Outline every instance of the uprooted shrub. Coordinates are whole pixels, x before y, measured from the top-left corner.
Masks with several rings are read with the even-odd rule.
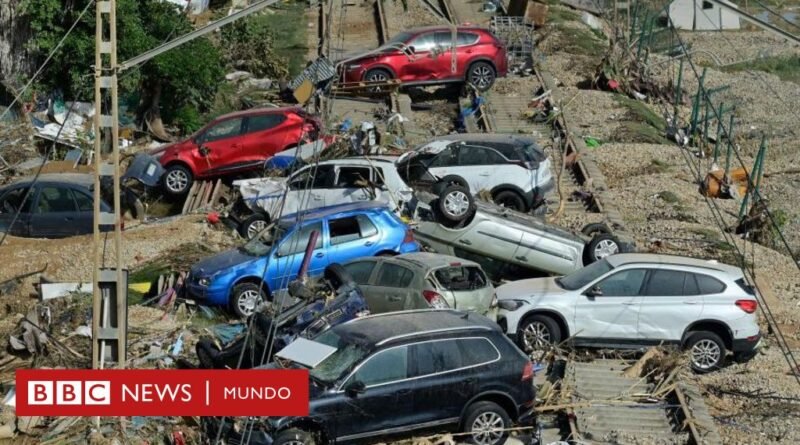
[[[224,55],[229,65],[234,69],[247,71],[258,77],[268,77],[274,79],[285,78],[288,74],[288,60],[276,54],[274,47],[275,37],[263,16],[256,15],[236,22],[222,29],[222,40],[223,46],[226,50]]]

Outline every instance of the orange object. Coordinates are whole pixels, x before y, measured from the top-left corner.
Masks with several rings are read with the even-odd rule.
[[[717,198],[733,198],[729,194],[723,193],[724,177],[725,173],[724,170],[720,169],[708,173],[701,187],[701,193],[705,196]],[[731,186],[737,187],[738,196],[744,196],[748,188],[748,172],[743,168],[738,168],[730,171],[730,177],[727,179]]]
[[[220,221],[220,217],[219,213],[215,212],[208,213],[207,220],[210,224],[218,224]]]

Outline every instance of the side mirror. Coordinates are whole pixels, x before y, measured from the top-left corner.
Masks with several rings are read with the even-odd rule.
[[[365,390],[365,384],[358,380],[354,380],[347,384],[344,389],[346,394],[350,397],[355,397],[359,394],[363,393]]]
[[[414,54],[416,53],[416,50],[414,46],[408,46],[408,52],[413,55]]]
[[[603,294],[602,290],[597,286],[595,286],[585,292],[584,294],[589,297],[595,297],[602,296]]]

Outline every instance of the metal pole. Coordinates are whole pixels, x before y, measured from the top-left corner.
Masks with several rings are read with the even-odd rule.
[[[754,185],[755,189],[754,196],[756,197],[760,196],[760,186],[763,175],[763,168],[767,149],[767,145],[765,136],[762,136],[762,141],[758,156],[759,156],[759,160],[758,169],[756,176],[756,182]]]
[[[113,176],[114,210],[115,227],[116,273],[117,325],[118,329],[117,356],[117,367],[121,369],[126,367],[127,311],[127,281],[123,278],[122,233],[121,200],[121,180],[119,142],[119,112],[117,66],[117,35],[116,0],[110,0],[110,12],[109,16],[111,49],[110,61],[111,81],[111,109],[112,124],[111,128],[112,140],[113,165],[114,169]]]
[[[734,120],[735,116],[732,113],[730,120],[728,130],[726,135],[728,140],[728,145],[726,157],[725,174],[725,179],[729,178],[730,172],[730,163],[732,154],[733,146],[733,132]]]
[[[100,232],[99,230],[101,193],[100,188],[102,137],[100,122],[102,99],[101,81],[102,73],[102,58],[101,49],[103,24],[102,15],[102,2],[96,2],[96,25],[95,66],[95,99],[94,128],[94,151],[92,155],[95,167],[94,188],[93,192],[94,198],[93,219],[94,223],[93,240],[93,261],[94,265],[93,278],[93,309],[92,326],[93,338],[97,338],[100,328],[100,320],[102,296],[99,285],[100,273],[100,266],[102,265]],[[93,369],[101,368],[99,358],[102,351],[98,353],[93,343],[92,364]]]
[[[713,161],[715,165],[718,161],[719,151],[719,147],[722,135],[722,115],[720,114],[718,121],[718,126],[716,134],[716,138],[714,148]],[[720,112],[721,114],[724,108],[724,103],[720,103]]]

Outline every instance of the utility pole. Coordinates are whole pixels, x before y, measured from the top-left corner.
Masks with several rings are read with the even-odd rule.
[[[103,369],[107,358],[113,361],[121,369],[126,366],[127,314],[127,272],[122,269],[122,228],[120,192],[119,137],[117,59],[116,0],[96,1],[95,99],[94,128],[94,150],[93,157],[95,169],[94,192],[94,237],[93,241],[94,271],[93,281],[92,364],[93,369]],[[114,226],[115,261],[112,267],[105,267],[100,228]],[[113,214],[100,211],[102,176],[113,176]],[[110,164],[103,161],[103,134],[111,138],[112,159]],[[110,114],[103,114],[103,97],[106,90],[110,96]]]
[[[95,168],[94,193],[94,223],[93,254],[94,260],[92,330],[92,368],[103,369],[107,359],[115,362],[118,368],[125,368],[127,353],[127,300],[128,284],[127,270],[123,270],[122,251],[122,224],[120,190],[118,87],[118,74],[168,51],[272,5],[280,0],[262,0],[226,17],[179,37],[120,64],[117,59],[116,0],[96,0],[95,102],[94,127],[95,136],[93,157]],[[114,213],[100,212],[102,176],[113,176]],[[115,262],[108,268],[104,261],[104,246],[100,231],[101,226],[113,226],[114,230]],[[111,164],[102,160],[103,132],[111,138],[112,152]],[[103,96],[106,91],[110,94],[110,110],[103,114]]]

